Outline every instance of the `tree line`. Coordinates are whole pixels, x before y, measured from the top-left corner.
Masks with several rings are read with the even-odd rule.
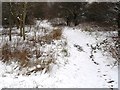
[[[91,3],[85,2],[48,2],[50,3],[44,2],[7,2],[3,2],[2,5],[2,23],[3,27],[6,27],[10,29],[10,33],[11,33],[12,27],[16,26],[16,27],[20,29],[20,35],[25,41],[25,25],[32,25],[34,24],[34,20],[45,19],[52,20],[50,19],[57,18],[63,18],[65,21],[67,26],[70,26],[71,24],[75,26],[79,25],[80,23],[87,22],[94,22],[98,23],[109,24],[116,27],[120,28],[120,2],[113,2],[115,3],[107,2],[95,2]],[[120,38],[120,31],[118,28],[118,35]],[[9,34],[10,39],[11,41],[11,34]]]

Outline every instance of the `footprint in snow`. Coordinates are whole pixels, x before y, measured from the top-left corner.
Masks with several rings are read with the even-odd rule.
[[[112,80],[110,81],[107,82],[109,83],[113,83],[115,81]]]
[[[74,44],[74,48],[75,46],[79,52],[83,52],[81,51],[85,52],[81,46],[76,44]]]

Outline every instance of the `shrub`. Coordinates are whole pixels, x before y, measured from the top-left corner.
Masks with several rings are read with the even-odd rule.
[[[3,45],[1,50],[2,54],[1,52],[2,56],[1,54],[3,62],[7,62],[12,58],[11,53],[11,49],[8,43],[6,43],[4,44]]]
[[[41,41],[48,43],[54,40],[59,40],[61,38],[62,34],[62,29],[60,28],[54,28],[50,33],[42,37],[41,36]]]
[[[45,72],[51,71],[50,70],[51,63],[52,64],[54,64],[56,60],[55,56],[56,56],[53,49],[47,50],[49,51],[47,51],[43,49],[47,47],[46,45],[49,43],[53,42],[53,40],[60,40],[62,35],[62,29],[57,27],[56,29],[56,27],[48,33],[44,32],[45,34],[45,35],[41,37],[41,36],[35,34],[31,39],[31,36],[28,36],[26,40],[27,41],[22,41],[21,38],[18,38],[13,41],[15,42],[10,42],[10,45],[7,41],[4,45],[3,43],[1,50],[0,48],[1,56],[0,55],[1,60],[7,64],[11,64],[12,62],[16,62],[18,65],[18,67],[21,72],[22,70],[26,71],[22,74],[26,75],[30,75],[32,73],[36,73],[34,72],[45,70]],[[67,53],[68,52],[64,51],[65,52]]]
[[[44,70],[45,68],[45,72],[48,72],[50,70],[49,67],[51,64],[55,62],[54,54],[51,55],[51,53],[43,52],[39,50],[41,49],[37,48],[36,49],[32,51],[32,50],[25,48],[27,47],[22,48],[18,48],[19,44],[20,45],[18,42],[18,46],[17,46],[13,48],[12,49],[8,43],[5,43],[2,47],[1,52],[2,52],[1,54],[3,62],[7,64],[9,63],[10,64],[13,62],[17,62],[18,64],[19,69],[22,70],[24,68],[26,69],[26,73],[25,71],[24,75],[30,75],[31,73],[35,73],[35,72]],[[34,69],[31,70],[27,70],[31,68],[32,68]],[[42,55],[45,54],[45,56]],[[34,67],[36,68],[33,68]]]
[[[22,49],[24,50],[16,50],[12,52],[12,57],[13,61],[14,59],[19,63],[21,67],[26,67],[27,66],[29,61],[28,57],[30,52],[26,51],[28,50]]]
[[[59,40],[61,38],[62,34],[62,29],[61,28],[55,27],[51,33],[50,33],[52,37],[52,39],[57,40]]]

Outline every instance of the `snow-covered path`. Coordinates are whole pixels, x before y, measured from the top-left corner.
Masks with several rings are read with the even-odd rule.
[[[38,73],[28,76],[16,76],[13,74],[9,74],[5,76],[4,75],[5,70],[5,66],[1,64],[0,66],[1,70],[0,68],[1,73],[3,70],[3,75],[1,76],[0,77],[0,88],[8,88],[6,87],[13,88],[37,88],[35,87],[42,88],[113,88],[111,87],[117,88],[118,86],[118,70],[116,66],[112,68],[111,69],[111,64],[113,60],[113,58],[105,56],[103,56],[101,51],[98,50],[94,55],[95,56],[94,59],[98,64],[98,65],[93,62],[90,58],[91,52],[91,47],[90,49],[89,45],[96,43],[96,39],[92,36],[91,36],[86,33],[79,30],[75,30],[71,28],[69,28],[65,27],[63,33],[64,37],[66,37],[68,44],[68,48],[69,56],[65,59],[67,59],[66,64],[61,63],[62,62],[64,62],[64,59],[60,59],[60,61],[59,61],[61,64],[59,66],[55,65],[50,73],[45,73],[47,74],[42,73],[42,74],[38,72]],[[81,47],[81,51],[80,49]]]
[[[108,60],[111,58],[107,58],[107,56],[103,56],[102,54],[103,53],[98,51],[95,55],[95,57],[94,57],[97,63],[99,63],[99,65],[96,65],[90,58],[90,54],[91,48],[86,45],[89,44],[94,44],[96,41],[96,39],[91,36],[86,34],[86,33],[76,30],[73,30],[69,28],[67,28],[64,30],[64,34],[67,38],[70,52],[70,58],[68,59],[69,63],[66,67],[69,68],[64,72],[68,72],[67,74],[69,77],[70,75],[73,80],[71,80],[71,83],[76,83],[72,86],[77,87],[84,88],[88,87],[87,88],[93,87],[91,88],[102,88],[117,87],[117,83],[118,77],[117,67],[112,68],[107,66],[107,64],[111,64],[113,58],[110,59],[112,60]],[[83,48],[83,51],[79,52],[75,46],[74,48],[74,45],[78,45]],[[115,81],[112,83],[107,83],[110,81]],[[72,77],[73,76],[75,77]]]

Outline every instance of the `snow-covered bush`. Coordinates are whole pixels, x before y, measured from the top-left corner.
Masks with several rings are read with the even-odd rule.
[[[21,73],[24,70],[24,73],[21,74],[28,75],[30,75],[32,73],[36,73],[34,72],[45,70],[45,72],[51,71],[49,70],[50,66],[56,63],[57,59],[58,56],[62,55],[62,57],[66,57],[68,52],[67,53],[66,45],[68,44],[64,45],[65,41],[66,42],[62,36],[62,28],[58,27],[48,28],[47,26],[47,28],[43,26],[42,28],[37,28],[36,30],[36,27],[32,27],[32,29],[28,32],[26,32],[26,40],[24,41],[23,42],[22,38],[17,35],[13,37],[13,38],[12,42],[7,42],[8,37],[7,39],[5,36],[3,41],[7,41],[6,42],[2,42],[2,47],[0,51],[1,52],[2,52],[0,57],[2,61],[6,63],[7,64],[12,64],[12,62],[14,62],[18,64],[18,67]],[[17,31],[16,29],[15,31]],[[45,31],[46,29],[46,33]],[[58,48],[59,46],[59,50]],[[66,55],[63,55],[64,54]]]
[[[43,49],[43,47],[47,47],[47,45],[43,46],[40,47],[44,50],[42,50],[40,52],[39,48],[33,47],[35,46],[31,47],[22,47],[19,43],[18,46],[15,47],[11,49],[11,46],[7,43],[3,45],[2,50],[2,61],[8,64],[11,64],[13,62],[17,62],[19,66],[18,66],[20,69],[21,71],[23,68],[27,68],[29,69],[35,67],[37,67],[31,70],[26,70],[26,73],[24,73],[28,75],[29,72],[29,75],[31,71],[31,73],[33,72],[40,71],[44,69],[46,69],[46,73],[49,69],[49,66],[50,64],[55,62],[54,52],[53,54],[52,50],[49,50],[47,51]],[[30,48],[32,49],[27,49]]]

